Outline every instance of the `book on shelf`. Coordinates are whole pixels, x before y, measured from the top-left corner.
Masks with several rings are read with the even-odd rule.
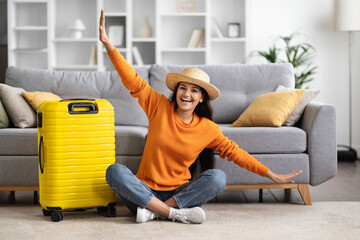
[[[94,66],[97,65],[97,52],[96,45],[93,45],[91,48],[90,56],[89,60],[89,64],[90,66]]]
[[[144,64],[144,63],[138,48],[137,46],[133,46],[132,49],[133,55],[137,65],[139,66],[143,66]]]
[[[205,35],[205,29],[194,29],[192,33],[191,37],[188,44],[188,48],[198,48],[202,47],[204,41]]]
[[[218,38],[224,38],[224,36],[220,28],[218,23],[217,22],[215,18],[212,18],[212,27],[213,31]]]

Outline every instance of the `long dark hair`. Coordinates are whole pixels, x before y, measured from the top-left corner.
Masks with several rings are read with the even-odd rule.
[[[191,172],[192,178],[198,174],[200,172],[202,172],[206,170],[214,168],[215,160],[214,154],[214,150],[210,148],[205,148],[199,155],[197,159],[189,168],[190,172]],[[209,96],[205,89],[204,90],[201,86],[200,88],[202,93],[203,99],[203,101],[198,103],[194,111],[199,117],[203,117],[207,118],[210,120],[214,119],[213,118],[213,110],[211,105]],[[179,82],[175,88],[173,93],[170,98],[170,101],[174,102],[174,108],[177,109],[178,105],[176,99],[177,92],[180,82]],[[200,171],[199,172],[198,167],[200,167]]]

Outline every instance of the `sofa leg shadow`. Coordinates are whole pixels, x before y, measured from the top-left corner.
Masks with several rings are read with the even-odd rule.
[[[15,192],[16,191],[9,191],[8,198],[8,203],[12,204],[16,203]]]
[[[259,203],[263,203],[263,189],[259,189]]]
[[[35,205],[39,203],[38,192],[39,191],[34,191],[33,200]]]

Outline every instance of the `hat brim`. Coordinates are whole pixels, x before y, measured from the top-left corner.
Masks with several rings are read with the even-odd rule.
[[[166,77],[166,84],[169,89],[173,91],[175,90],[175,88],[179,82],[188,82],[199,86],[205,89],[209,96],[210,100],[213,100],[217,98],[220,94],[220,92],[218,88],[210,83],[194,78],[191,77],[182,73],[178,73],[174,72],[175,73],[168,73]]]

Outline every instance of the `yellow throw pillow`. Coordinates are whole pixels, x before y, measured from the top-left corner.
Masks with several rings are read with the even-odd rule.
[[[280,127],[292,112],[304,94],[305,90],[294,90],[296,91],[282,92],[273,92],[258,96],[240,116],[231,126],[234,127],[253,127],[257,126],[272,127]]]
[[[22,95],[32,107],[35,111],[37,111],[39,106],[45,101],[50,100],[61,100],[61,98],[57,95],[50,92],[21,92]]]

